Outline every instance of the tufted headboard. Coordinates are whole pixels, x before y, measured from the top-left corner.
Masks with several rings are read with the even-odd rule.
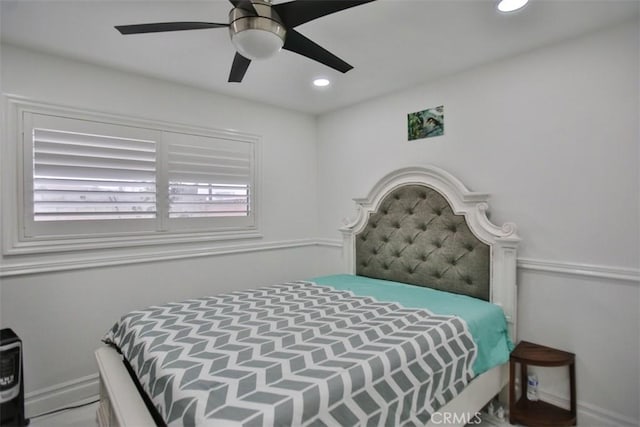
[[[475,236],[468,227],[464,215],[456,215],[446,199],[437,191],[424,185],[408,184],[394,189],[384,197],[377,209],[370,214],[367,224],[356,236],[356,274],[363,276],[412,284],[463,294],[490,301],[490,247]]]
[[[349,273],[421,286],[467,295],[501,305],[510,325],[511,336],[515,341],[516,301],[516,252],[519,240],[514,223],[507,223],[499,227],[490,222],[487,216],[489,195],[469,191],[459,180],[447,172],[434,166],[422,166],[399,169],[387,175],[375,184],[367,197],[355,200],[358,210],[356,217],[346,221],[342,229],[345,267]]]

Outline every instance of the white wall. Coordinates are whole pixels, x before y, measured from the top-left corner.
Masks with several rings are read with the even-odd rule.
[[[214,294],[220,291],[315,276],[315,245],[308,237],[317,235],[316,180],[316,122],[313,116],[205,92],[197,89],[133,75],[2,45],[2,92],[45,102],[110,113],[222,129],[230,129],[261,136],[262,152],[260,189],[261,239],[238,242],[216,242],[188,250],[198,250],[200,254],[240,249],[239,253],[178,260],[167,260],[114,267],[109,266],[40,274],[21,274],[39,265],[42,269],[66,268],[96,257],[95,253],[79,253],[60,256],[5,257],[1,260],[4,271],[20,274],[1,278],[1,327],[11,327],[24,340],[27,402],[30,415],[97,393],[96,367],[92,352],[100,345],[100,338],[119,316],[133,309],[181,298]],[[155,249],[135,252],[135,258]]]
[[[519,338],[576,352],[580,425],[640,425],[638,402],[640,377],[638,268],[640,263],[639,162],[638,107],[640,88],[638,22],[632,23],[538,50],[321,116],[318,125],[319,222],[321,238],[337,239],[336,224],[354,213],[353,197],[364,197],[375,182],[391,170],[408,165],[434,164],[456,175],[472,190],[490,193],[493,222],[515,221],[523,241],[519,255]],[[406,114],[440,105],[445,107],[445,136],[407,142]],[[562,384],[562,373],[553,371],[539,378],[546,396],[560,401],[568,395]],[[623,276],[623,280],[612,279],[615,274]]]

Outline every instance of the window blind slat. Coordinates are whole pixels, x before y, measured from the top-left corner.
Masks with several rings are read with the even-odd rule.
[[[202,204],[184,204],[176,205],[174,210],[172,211],[173,213],[184,212],[214,212],[237,211],[247,211],[246,204],[242,203],[232,203],[228,204],[209,204],[203,207]]]
[[[143,192],[134,192],[136,193],[106,191],[88,192],[81,190],[71,191],[49,190],[40,191],[36,190],[34,193],[34,200],[40,204],[47,202],[51,202],[60,203],[65,202],[90,203],[116,202],[123,203],[155,202],[155,193]]]
[[[75,213],[90,212],[94,213],[103,212],[155,212],[155,203],[124,202],[118,201],[117,203],[109,202],[95,202],[91,203],[83,202],[38,203],[36,213],[65,213],[71,210]]]
[[[84,156],[128,160],[134,160],[151,162],[155,162],[155,153],[146,151],[136,151],[129,149],[122,149],[110,147],[94,147],[74,145],[53,144],[42,142],[37,142],[35,152],[41,155],[62,155],[71,157],[74,156]]]
[[[216,164],[208,165],[181,163],[178,164],[174,163],[170,163],[169,172],[173,177],[178,177],[182,174],[196,173],[207,174],[213,176],[219,175],[224,176],[229,175],[246,176],[250,175],[251,169],[245,166],[239,166]]]
[[[248,196],[242,197],[243,196],[221,195],[216,195],[212,196],[208,195],[171,195],[171,201],[176,204],[183,203],[209,203],[213,204],[220,203],[247,203],[248,199]]]
[[[180,171],[180,174],[176,173],[170,176],[170,188],[181,185],[184,183],[203,184],[211,183],[211,185],[241,185],[247,187],[250,183],[251,177],[246,175],[232,174],[213,174],[193,172],[184,171]]]
[[[35,173],[34,178],[39,179],[81,179],[86,178],[95,181],[108,181],[115,180],[119,178],[134,182],[155,182],[155,171],[150,171],[112,168],[110,169],[105,168],[83,167],[71,167],[48,165],[42,165],[34,164]]]
[[[225,156],[203,155],[196,155],[172,152],[174,153],[169,153],[170,164],[179,163],[192,163],[205,165],[222,164],[241,166],[249,167],[250,163],[250,159],[247,155],[235,156]]]
[[[231,141],[214,138],[200,138],[196,137],[190,143],[172,142],[168,148],[169,154],[193,155],[197,157],[208,156],[216,158],[232,157],[235,158],[246,158],[252,150],[251,144],[237,141]],[[203,139],[213,143],[202,143]]]
[[[67,213],[63,215],[59,213],[51,213],[43,212],[38,214],[39,221],[80,221],[94,218],[100,220],[111,220],[134,219],[152,219],[156,217],[156,213],[154,212],[149,213],[143,212],[119,212],[115,213],[101,212],[84,212],[76,214],[71,214]]]
[[[244,210],[240,211],[210,212],[201,211],[197,212],[173,213],[170,214],[170,218],[174,219],[181,218],[200,218],[223,217],[246,217],[248,214],[248,212]]]
[[[106,191],[145,192],[155,193],[156,189],[154,181],[131,181],[123,179],[117,180],[97,180],[88,178],[78,179],[68,179],[58,178],[60,179],[46,178],[42,179],[36,178],[34,181],[34,189],[39,190],[44,190],[48,189],[55,190],[69,190],[84,191],[85,186],[93,192]],[[76,190],[81,186],[82,190]]]
[[[151,141],[129,138],[122,138],[110,136],[80,133],[59,130],[41,129],[34,129],[33,136],[34,143],[47,142],[53,144],[59,144],[67,146],[88,147],[99,147],[137,152],[156,153],[155,141]]]
[[[84,167],[139,171],[150,171],[155,173],[155,160],[137,160],[99,157],[95,156],[83,156],[59,154],[40,153],[36,153],[34,160],[36,167],[40,165],[44,167],[51,166],[70,167],[68,168]]]
[[[178,170],[188,168],[196,168],[205,171],[215,171],[220,169],[241,170],[250,170],[250,161],[229,161],[212,159],[203,161],[191,160],[193,161],[178,161],[171,159],[169,162],[169,170]]]

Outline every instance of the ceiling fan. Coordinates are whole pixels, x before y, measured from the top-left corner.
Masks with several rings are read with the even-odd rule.
[[[297,0],[273,5],[270,0],[229,0],[234,7],[229,13],[229,23],[193,22],[166,22],[115,26],[122,35],[228,27],[232,42],[237,50],[232,65],[228,82],[241,82],[252,60],[270,57],[281,49],[289,50],[321,63],[345,74],[353,67],[295,30],[294,27],[318,18],[375,0]]]

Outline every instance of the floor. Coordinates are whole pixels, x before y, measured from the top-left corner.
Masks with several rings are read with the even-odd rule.
[[[30,420],[29,427],[97,427],[96,414],[98,403],[93,403],[77,409],[72,409],[54,414],[40,417]]]
[[[46,416],[36,418],[31,420],[29,427],[97,427],[96,413],[98,406],[96,402],[83,407],[69,410]],[[471,424],[466,427],[486,427],[509,426],[508,422],[500,423],[497,419],[484,416],[481,424]]]

